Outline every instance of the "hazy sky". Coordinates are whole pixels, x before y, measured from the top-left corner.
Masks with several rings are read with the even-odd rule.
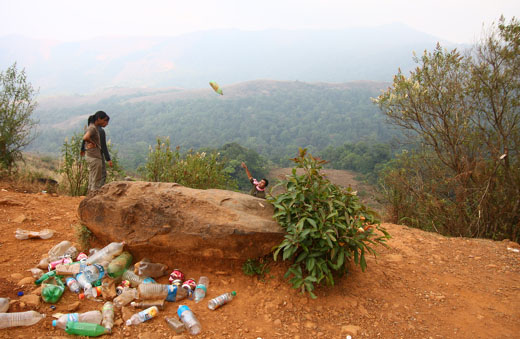
[[[342,28],[357,26],[374,26],[398,22],[406,24],[416,29],[453,42],[474,42],[481,32],[483,22],[488,26],[503,14],[508,18],[520,16],[520,0],[514,0],[344,0],[262,0],[258,1],[240,0],[147,0],[92,0],[88,1],[70,0],[0,0],[0,35],[18,34],[30,37],[71,41],[103,36],[172,36],[188,32],[224,28],[234,28],[246,30],[260,30],[273,28],[292,29],[308,28],[315,29]]]

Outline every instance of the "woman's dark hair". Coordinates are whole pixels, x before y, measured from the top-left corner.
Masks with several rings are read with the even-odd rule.
[[[265,181],[265,187],[267,187],[269,182],[268,181],[266,178],[262,178],[264,179],[260,179]]]
[[[94,114],[95,120],[93,121],[95,121],[99,119],[101,119],[109,121],[110,118],[109,117],[104,111],[98,111]]]
[[[108,122],[110,118],[109,117],[104,111],[98,111],[93,115],[89,116],[87,125],[89,125],[93,123],[99,119],[106,119]]]

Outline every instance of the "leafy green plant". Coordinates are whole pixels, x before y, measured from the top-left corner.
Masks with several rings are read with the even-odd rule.
[[[285,239],[278,245],[274,253],[274,260],[281,252],[283,260],[292,260],[293,262],[284,277],[289,278],[294,288],[300,288],[303,293],[307,291],[312,298],[317,298],[314,293],[315,285],[325,282],[333,286],[334,282],[333,272],[343,274],[347,272],[347,262],[353,259],[364,271],[366,267],[365,253],[377,254],[371,245],[383,244],[391,237],[381,225],[375,213],[359,203],[356,193],[333,184],[320,172],[325,161],[308,154],[306,149],[300,149],[298,157],[291,159],[296,165],[288,179],[276,184],[284,186],[285,192],[275,197],[268,198],[275,208],[274,218],[286,231]],[[303,169],[303,174],[297,174],[297,168]]]
[[[245,275],[252,276],[256,275],[260,277],[262,279],[264,278],[265,274],[269,273],[269,270],[267,261],[263,258],[259,259],[249,259],[243,264],[242,269]]]
[[[85,195],[87,193],[88,183],[88,166],[84,157],[81,157],[80,152],[82,139],[82,135],[79,133],[75,133],[70,139],[66,138],[61,148],[62,162],[58,171],[58,172],[64,176],[64,185],[66,185],[66,189],[70,195],[75,196]]]
[[[155,182],[175,182],[188,187],[200,189],[218,188],[223,189],[236,189],[236,181],[232,179],[226,171],[226,164],[219,159],[219,155],[216,151],[210,153],[189,151],[182,157],[180,153],[180,147],[176,147],[175,150],[171,150],[169,138],[163,140],[157,137],[157,143],[153,149],[150,145],[150,150],[146,164],[138,170],[143,176],[147,180]]]

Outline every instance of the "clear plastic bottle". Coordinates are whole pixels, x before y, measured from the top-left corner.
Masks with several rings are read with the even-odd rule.
[[[81,271],[80,273],[76,275],[76,279],[79,284],[81,288],[85,289],[92,288],[92,285],[86,277]]]
[[[25,311],[27,312],[4,313],[0,313],[0,329],[5,328],[20,326],[30,326],[35,324],[45,317],[45,314],[41,314],[35,311]]]
[[[110,261],[116,256],[122,253],[125,242],[118,243],[114,241],[107,246],[91,255],[86,261],[87,264],[92,264],[97,263],[103,261]]]
[[[205,297],[209,283],[209,279],[205,276],[201,276],[197,285],[194,292],[194,299],[196,303],[197,303]]]
[[[85,267],[82,272],[89,283],[92,283],[98,280],[102,279],[105,274],[105,269],[102,265],[98,264],[93,264]]]
[[[177,286],[160,284],[142,284],[138,286],[139,295],[139,299],[147,300],[150,299],[165,299],[171,302],[182,300],[188,296],[188,291]]]
[[[113,278],[117,278],[119,277],[127,270],[131,263],[133,258],[131,254],[129,252],[125,251],[118,256],[109,263],[107,270],[108,275]]]
[[[122,280],[128,280],[130,283],[132,287],[136,287],[143,283],[143,278],[140,277],[130,270],[126,270],[123,274],[122,276]]]
[[[208,303],[208,307],[210,310],[214,310],[219,307],[229,302],[236,296],[236,291],[231,291],[233,292],[226,293],[219,296],[210,300]]]
[[[184,305],[179,305],[177,313],[179,317],[188,331],[189,331],[191,335],[196,335],[200,333],[201,329],[201,325],[199,321],[197,319],[194,314],[189,308],[188,306]]]
[[[114,307],[113,303],[108,301],[104,305],[102,309],[102,314],[103,318],[102,322],[102,326],[111,331],[114,324]]]
[[[127,305],[132,301],[138,298],[138,294],[137,289],[133,288],[125,288],[125,290],[120,295],[115,298],[114,298],[113,302],[115,307],[120,308]]]
[[[66,328],[67,322],[80,322],[87,323],[100,324],[102,319],[102,315],[100,311],[90,311],[83,313],[74,313],[64,314],[57,319],[52,321],[52,326],[64,329]]]
[[[66,280],[66,284],[71,292],[78,294],[81,292],[81,287],[76,279],[72,277],[68,277]]]
[[[168,268],[166,265],[159,263],[153,263],[146,259],[144,259],[139,262],[135,264],[134,272],[140,276],[156,278],[162,277],[168,273]]]
[[[48,253],[48,257],[50,262],[60,259],[72,245],[69,241],[65,240],[56,245],[52,248],[50,249]]]
[[[40,239],[48,239],[52,237],[54,233],[54,231],[49,229],[45,229],[41,231],[37,232],[38,231],[29,231],[21,229],[17,229],[15,233],[15,238],[20,240],[33,239],[39,238]]]
[[[84,290],[84,292],[79,294],[79,299],[81,300],[85,299],[85,297],[89,299],[94,299],[101,296],[102,295],[102,291],[101,287],[97,286]]]
[[[155,306],[160,310],[164,309],[165,300],[163,299],[161,300],[145,300],[138,302],[134,302],[133,300],[130,304],[132,307],[137,308],[144,309]]]
[[[6,313],[9,308],[10,298],[0,298],[0,313]]]
[[[134,314],[131,318],[126,321],[126,325],[128,326],[132,325],[136,325],[145,321],[149,320],[157,315],[159,311],[157,307],[153,306],[138,313]]]
[[[65,252],[62,257],[67,257],[72,259],[77,257],[78,253],[78,251],[75,246],[70,246]]]

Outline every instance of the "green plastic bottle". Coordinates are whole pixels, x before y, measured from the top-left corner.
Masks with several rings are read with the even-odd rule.
[[[113,278],[117,278],[121,276],[124,272],[130,265],[132,261],[133,257],[132,256],[129,252],[125,251],[124,252],[119,255],[119,256],[112,260],[108,266],[108,275]]]
[[[67,322],[65,331],[70,334],[95,337],[105,334],[110,333],[110,331],[101,325],[92,323],[72,322]]]
[[[56,271],[54,270],[52,271],[51,271],[42,275],[40,278],[35,281],[36,286],[37,285],[40,285],[43,281],[53,276],[56,276]]]

